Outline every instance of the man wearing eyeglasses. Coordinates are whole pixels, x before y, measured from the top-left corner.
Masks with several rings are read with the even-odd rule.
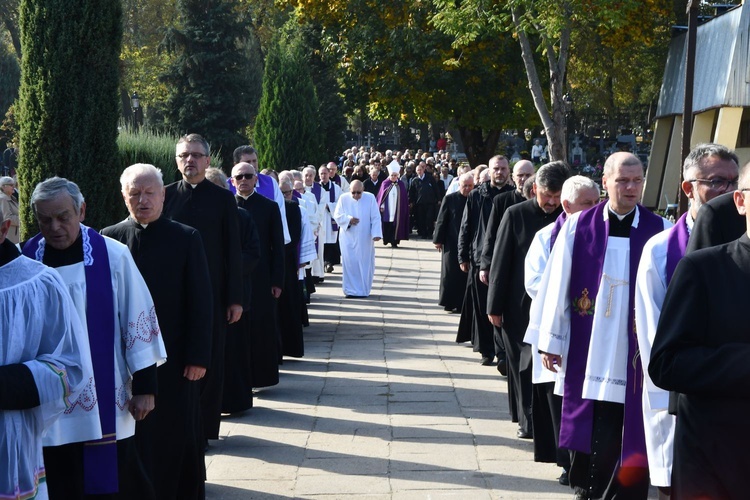
[[[201,409],[205,439],[218,439],[222,398],[226,326],[239,320],[241,316],[243,287],[240,273],[235,271],[242,268],[241,242],[236,204],[230,192],[215,185],[205,178],[205,173],[210,164],[210,151],[208,143],[198,133],[182,136],[176,146],[176,162],[183,179],[167,186],[165,194],[164,214],[173,220],[195,228],[201,235],[211,277],[213,296],[213,313],[211,362],[202,383],[201,394]]]
[[[750,455],[747,450],[750,434],[746,416],[750,413],[750,366],[747,361],[750,356],[750,332],[747,325],[746,304],[750,303],[750,289],[747,284],[750,270],[750,163],[740,169],[738,188],[732,194],[737,210],[746,220],[746,232],[733,242],[688,253],[679,261],[669,285],[656,331],[648,372],[657,387],[677,393],[674,439],[674,463],[672,471],[672,497],[677,498],[744,498],[747,494],[747,472],[750,468]]]
[[[372,194],[364,191],[364,187],[362,181],[354,180],[350,186],[350,192],[342,195],[336,205],[333,216],[340,229],[340,243],[342,259],[342,286],[345,296],[351,298],[361,298],[369,296],[371,290],[375,268],[375,252],[374,243],[382,238],[381,216],[376,199]]]
[[[661,495],[668,496],[671,485],[675,418],[667,412],[669,393],[655,386],[648,375],[649,358],[667,289],[677,264],[684,255],[696,221],[703,217],[704,211],[698,209],[712,199],[725,193],[731,193],[737,185],[739,161],[735,153],[720,144],[700,144],[691,151],[684,161],[682,189],[690,201],[689,210],[680,218],[672,229],[654,236],[645,245],[639,266],[636,281],[635,305],[636,309],[636,329],[641,357],[644,369],[643,414],[651,484],[658,487]]]

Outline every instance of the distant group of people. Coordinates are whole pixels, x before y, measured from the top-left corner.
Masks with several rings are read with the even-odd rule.
[[[510,412],[520,439],[534,439],[534,460],[556,463],[564,469],[558,481],[572,487],[576,499],[615,498],[647,498],[650,484],[658,487],[660,499],[745,498],[743,472],[750,464],[745,448],[750,436],[742,418],[748,406],[746,364],[750,335],[740,316],[746,282],[750,274],[750,201],[750,163],[741,169],[736,154],[720,144],[698,144],[684,162],[682,188],[691,206],[675,225],[640,206],[645,171],[638,157],[624,151],[610,155],[603,168],[602,182],[608,198],[601,202],[599,186],[586,176],[571,176],[564,162],[550,162],[535,170],[529,161],[516,162],[511,175],[507,158],[496,155],[489,162],[490,179],[474,187],[476,176],[461,174],[458,193],[445,196],[433,240],[443,256],[440,302],[450,312],[462,312],[456,342],[471,341],[483,365],[495,365],[502,375],[507,375]]]

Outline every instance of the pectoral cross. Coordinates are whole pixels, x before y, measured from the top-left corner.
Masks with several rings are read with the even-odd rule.
[[[613,299],[614,289],[619,286],[627,285],[630,283],[626,280],[621,280],[613,278],[603,273],[603,277],[605,281],[609,286],[609,291],[607,301],[607,307],[605,313],[605,317],[609,317],[611,313],[611,308]]]

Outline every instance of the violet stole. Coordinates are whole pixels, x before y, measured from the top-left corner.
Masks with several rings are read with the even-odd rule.
[[[678,219],[674,227],[670,229],[667,241],[666,270],[666,282],[669,284],[679,261],[680,261],[685,254],[689,238],[689,234],[687,226],[687,212]]]
[[[549,246],[549,251],[551,252],[558,235],[564,223],[567,219],[567,214],[564,210],[555,221],[553,228],[551,232]]]
[[[648,467],[647,463],[641,398],[643,375],[634,328],[634,305],[635,278],[643,246],[650,237],[663,230],[663,220],[638,204],[639,225],[630,229],[629,295],[628,340],[629,345],[627,371],[626,396],[625,400],[621,465],[627,467]],[[570,342],[565,379],[561,426],[559,442],[560,447],[591,454],[594,401],[581,398],[593,322],[593,314],[581,314],[571,309]],[[599,288],[609,232],[609,221],[604,221],[603,212],[607,204],[603,202],[598,205],[581,213],[576,229],[572,259],[570,297],[573,305],[583,291],[587,288],[589,298],[595,303]]]
[[[257,174],[257,182],[254,190],[263,196],[268,199],[275,202],[274,195],[273,183],[269,175],[262,174]]]
[[[108,254],[104,238],[91,228],[81,225],[81,230],[87,232],[92,251],[92,262],[84,265],[86,284],[86,318],[98,405],[103,437],[98,440],[85,442],[83,451],[84,469],[84,493],[89,494],[106,494],[119,492],[115,409],[114,344],[114,302]],[[30,258],[42,261],[42,256],[36,256],[40,242],[43,238],[40,232],[24,245],[23,253]]]

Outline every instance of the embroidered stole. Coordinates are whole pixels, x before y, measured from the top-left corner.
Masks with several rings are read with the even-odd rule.
[[[84,490],[86,494],[106,494],[119,492],[117,460],[115,380],[114,355],[114,301],[109,260],[104,237],[92,229],[81,224],[82,237],[84,242],[84,266],[86,285],[86,320],[94,373],[94,377],[103,437],[98,440],[85,442],[83,454],[84,464]],[[27,257],[43,262],[45,241],[40,232],[25,244],[23,252]],[[91,253],[90,258],[86,255],[87,241],[90,245]]]
[[[591,454],[594,400],[583,399],[582,395],[596,299],[602,276],[602,271],[609,235],[609,220],[605,221],[603,215],[607,202],[602,203],[581,213],[576,228],[572,260],[570,291],[571,307],[570,342],[564,386],[562,417],[559,443],[560,447]],[[628,355],[626,393],[624,412],[622,452],[622,463],[630,467],[647,467],[641,400],[643,374],[638,352],[637,340],[634,330],[634,302],[635,278],[643,247],[650,237],[663,230],[663,220],[638,204],[639,226],[630,228],[629,247],[629,294],[627,331],[628,337]]]
[[[670,229],[667,241],[666,270],[666,282],[669,284],[679,261],[685,255],[689,237],[687,222],[687,217],[688,213],[686,211],[679,219],[674,227]]]

